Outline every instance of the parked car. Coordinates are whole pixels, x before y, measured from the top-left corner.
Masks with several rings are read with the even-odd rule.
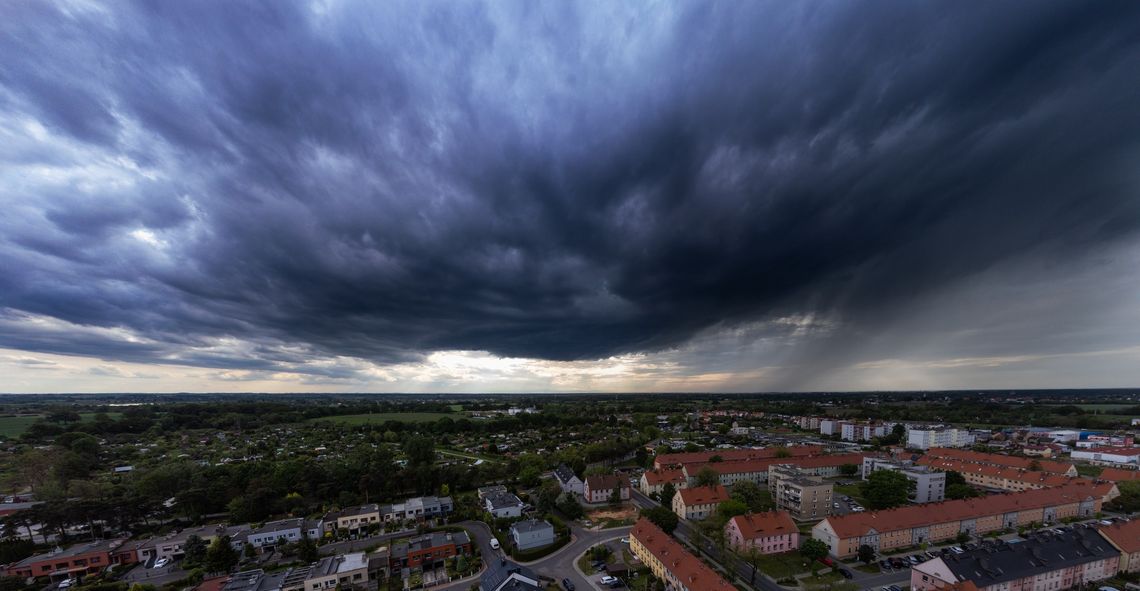
[[[842,576],[847,579],[852,579],[853,577],[853,573],[849,570],[845,568],[840,568],[839,571]]]
[[[496,550],[500,549],[500,544],[498,540],[498,539],[492,537],[490,541],[490,544],[491,548]]]
[[[961,554],[965,553],[965,550],[959,546],[953,546],[949,549],[954,553],[957,554]]]
[[[919,557],[915,555],[907,556],[907,560],[913,565],[917,565],[921,563],[922,561]]]
[[[887,560],[880,560],[879,565],[882,570],[888,571],[892,570],[892,568],[890,564]]]
[[[161,558],[155,562],[153,568],[158,569],[167,566],[170,562],[170,558]]]
[[[600,582],[604,585],[610,585],[619,580],[615,577],[607,575],[600,578]]]
[[[573,583],[567,578],[563,578],[561,582],[563,587],[565,591],[575,591],[575,587]]]
[[[620,539],[620,542],[623,544],[629,544],[630,542],[629,538],[628,537],[624,537]]]
[[[71,587],[75,583],[75,579],[65,579],[58,584],[58,589],[66,589]]]
[[[901,587],[900,587],[896,585],[891,585],[887,588],[891,591],[902,591]]]

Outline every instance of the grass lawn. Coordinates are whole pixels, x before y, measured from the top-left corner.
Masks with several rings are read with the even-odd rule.
[[[844,486],[834,485],[834,496],[840,496],[845,495],[850,497],[861,505],[866,506],[866,504],[862,496],[860,485],[857,483]]]
[[[578,568],[582,570],[582,572],[588,575],[594,572],[592,564],[593,561],[590,556],[590,552],[587,550],[577,561]]]
[[[391,412],[387,413],[377,413],[331,416],[311,419],[307,422],[329,421],[349,426],[356,426],[372,424],[381,424],[388,421],[397,421],[411,423],[422,423],[433,422],[445,418],[455,419],[456,415],[448,413],[420,412]]]
[[[800,580],[802,586],[810,588],[811,586],[820,585],[829,585],[833,583],[846,580],[838,572],[834,570],[825,574],[821,574],[814,577],[806,577]]]
[[[1076,467],[1077,471],[1080,476],[1091,477],[1098,477],[1102,472],[1104,467],[1100,466],[1078,464]]]
[[[879,574],[882,570],[876,565],[860,564],[854,567],[858,571],[871,574]]]
[[[758,570],[778,580],[809,571],[806,559],[797,551],[785,553],[761,555],[757,563]]]

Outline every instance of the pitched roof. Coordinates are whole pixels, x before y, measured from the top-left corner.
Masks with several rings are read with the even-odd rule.
[[[823,521],[828,523],[840,538],[860,536],[873,529],[879,533],[949,522],[1080,502],[1090,498],[1101,499],[1112,483],[1090,484],[1075,482],[1067,486],[1029,490],[1017,493],[996,494],[978,498],[947,501],[908,506],[883,511],[855,513],[828,517]]]
[[[1089,448],[1078,451],[1125,456],[1140,456],[1140,448],[1118,447],[1113,447],[1099,447]]]
[[[1062,474],[1068,473],[1074,468],[1073,464],[1042,459],[1017,457],[1002,454],[986,453],[950,448],[932,448],[926,452],[927,456],[959,460],[974,463],[991,464],[1025,469],[1029,469],[1035,463],[1040,467],[1040,471]]]
[[[630,535],[635,539],[665,567],[673,577],[682,582],[689,591],[735,591],[735,587],[689,552],[680,544],[643,516],[635,525]]]
[[[663,469],[659,470],[646,471],[643,475],[647,483],[651,486],[668,483],[675,483],[686,482],[686,478],[682,469]]]
[[[838,466],[848,464],[861,465],[865,454],[857,453],[842,454],[781,458],[771,458],[701,463],[688,463],[682,464],[686,474],[693,476],[707,466],[719,474],[717,475],[767,472],[770,466],[778,464],[788,464],[804,468],[816,468]]]
[[[612,475],[587,475],[585,482],[586,488],[592,491],[605,490],[612,490],[619,487],[625,488],[629,486],[628,481],[624,476]]]
[[[1068,483],[1072,479],[1078,477],[1071,477],[1058,473],[1039,471],[1031,471],[1014,467],[975,463],[952,459],[924,456],[918,460],[919,464],[946,471],[953,471],[965,474],[969,473],[1043,486],[1061,486]]]
[[[768,511],[770,512],[755,513],[735,516],[730,520],[741,533],[743,538],[750,539],[794,533],[798,533],[798,529],[789,513],[785,511]]]
[[[1116,482],[1130,480],[1140,480],[1140,470],[1133,470],[1108,467],[1103,470],[1097,478],[1103,480],[1114,481]]]
[[[677,491],[685,505],[704,504],[717,504],[729,500],[730,496],[724,486],[720,485],[689,488],[684,488]]]
[[[1113,543],[1124,552],[1129,553],[1140,552],[1140,519],[1133,519],[1130,521],[1113,523],[1113,525],[1100,528],[1099,532]]]
[[[1100,561],[1120,553],[1091,528],[1076,528],[1062,534],[1039,534],[1021,543],[1002,545],[993,550],[981,548],[942,560],[958,580],[970,580],[981,588],[1092,562]]]
[[[656,457],[655,464],[661,466],[671,466],[689,463],[708,463],[713,456],[718,456],[724,461],[737,461],[755,459],[775,458],[783,449],[791,457],[799,457],[822,454],[825,448],[819,446],[809,446],[794,446],[782,448],[777,447],[761,448],[729,449],[698,452],[663,454]]]
[[[565,464],[560,464],[554,471],[554,475],[559,482],[565,484],[574,479],[576,475],[572,469]]]

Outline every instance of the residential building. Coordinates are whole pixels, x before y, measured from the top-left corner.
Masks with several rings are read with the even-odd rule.
[[[554,475],[558,482],[563,492],[578,494],[583,494],[583,482],[574,472],[571,468],[564,464],[560,464],[554,471]]]
[[[368,561],[364,552],[355,553],[325,557],[310,566],[304,584],[305,591],[322,591],[339,587],[343,588],[366,585],[369,579],[368,574],[369,568]]]
[[[626,477],[617,475],[588,475],[583,485],[583,497],[587,503],[602,503],[609,502],[615,490],[618,491],[619,498],[623,501],[629,500],[631,492],[629,482]]]
[[[490,485],[478,488],[476,493],[481,504],[484,501],[486,496],[495,493],[507,492],[506,486],[501,484],[496,485]]]
[[[1088,479],[1041,471],[1026,470],[1018,468],[965,462],[959,460],[935,458],[924,456],[918,460],[920,464],[935,470],[959,472],[969,484],[982,488],[1018,492],[1026,490],[1063,486],[1075,482],[1088,481]],[[1120,493],[1115,487],[1108,487],[1105,491],[1108,496],[1102,500],[1108,503]]]
[[[679,467],[685,464],[705,464],[717,459],[724,462],[765,459],[804,457],[823,454],[825,450],[822,446],[812,445],[797,446],[732,449],[721,449],[709,451],[663,454],[656,457],[654,463],[654,468],[659,469],[673,467]]]
[[[517,496],[512,493],[506,492],[494,492],[486,495],[483,500],[485,509],[495,518],[516,518],[521,516],[522,508],[524,504]]]
[[[725,527],[726,540],[731,547],[739,552],[753,547],[763,554],[788,552],[799,548],[799,529],[787,511],[770,511],[735,516],[729,520]]]
[[[250,529],[247,524],[229,526],[215,524],[196,527],[185,528],[177,532],[161,537],[153,538],[146,540],[137,549],[138,561],[150,564],[161,559],[175,559],[183,557],[185,543],[191,536],[195,536],[208,543],[220,536],[228,536],[231,541],[231,546],[238,550],[242,548],[244,541],[244,534]]]
[[[768,487],[778,510],[787,511],[795,520],[806,521],[821,519],[831,514],[832,504],[833,484],[817,476],[810,475],[793,465],[776,465],[769,469]]]
[[[1069,517],[1087,518],[1100,511],[1106,488],[1116,486],[1111,483],[1091,483],[1076,481],[1064,486],[921,505],[913,505],[884,511],[855,513],[829,517],[812,527],[812,537],[828,544],[831,554],[841,558],[855,556],[860,545],[867,544],[879,552],[954,539],[960,533],[978,536],[990,532],[1036,523],[1054,523]]]
[[[641,518],[630,532],[630,551],[659,579],[665,582],[665,588],[671,591],[737,591],[734,586],[689,552],[679,543],[646,518]]]
[[[1012,544],[1000,544],[993,548],[982,548],[960,554],[932,559],[912,567],[910,590],[915,591],[939,591],[957,583],[969,581],[980,591],[1049,591],[1074,588],[1112,577],[1117,573],[1120,553],[1092,528],[1077,528],[1060,534],[1038,534],[1024,542]]]
[[[887,431],[885,426],[881,424],[871,423],[865,423],[843,422],[840,426],[841,439],[848,441],[868,441],[876,437],[881,437],[885,435]]]
[[[123,539],[113,539],[74,544],[66,548],[56,548],[49,552],[28,557],[7,566],[6,575],[14,577],[49,577],[53,582],[82,575],[97,573],[109,567],[120,563],[121,558],[115,555],[115,551],[126,541]]]
[[[1071,452],[1071,458],[1075,460],[1085,460],[1095,464],[1101,464],[1121,466],[1140,466],[1140,448],[1110,447],[1095,447],[1086,449],[1077,449]]]
[[[1140,480],[1140,470],[1106,467],[1096,479],[1116,482],[1132,480]]]
[[[544,520],[531,519],[514,523],[511,527],[510,533],[516,548],[523,551],[547,546],[555,543],[555,535],[553,526],[548,522]]]
[[[1080,440],[1075,442],[1075,447],[1080,448],[1109,447],[1121,447],[1130,448],[1135,445],[1135,440],[1134,436],[1130,434],[1120,435],[1101,435],[1093,434],[1088,435],[1086,439]]]
[[[640,486],[641,492],[647,495],[656,494],[660,494],[665,484],[673,484],[675,490],[687,487],[688,479],[685,475],[683,469],[675,468],[671,469],[649,470],[643,473],[640,480]]]
[[[533,571],[526,567],[506,561],[492,561],[481,577],[479,587],[480,591],[545,591],[546,586]]]
[[[441,497],[431,496],[425,496],[408,499],[401,503],[381,506],[379,510],[381,519],[385,522],[432,519],[444,516],[455,510],[453,500],[448,496]]]
[[[779,464],[795,465],[801,469],[805,475],[832,477],[840,475],[842,467],[846,465],[859,466],[863,460],[863,454],[852,453],[850,454],[840,454],[784,457],[702,463],[684,463],[682,469],[690,485],[695,482],[696,476],[702,469],[709,468],[718,474],[721,484],[727,486],[746,481],[761,485],[767,482],[769,477],[768,471],[771,466]]]
[[[819,424],[819,429],[821,434],[830,436],[840,432],[841,428],[840,421],[832,419],[822,419]]]
[[[862,476],[865,481],[871,473],[877,470],[887,470],[900,472],[912,482],[913,486],[908,495],[908,499],[914,503],[925,503],[941,501],[945,499],[945,486],[946,476],[945,472],[933,470],[926,466],[916,466],[898,462],[888,462],[878,458],[866,457],[863,462]]]
[[[471,542],[466,532],[435,532],[412,538],[405,542],[392,544],[390,555],[391,566],[393,570],[400,568],[435,568],[443,566],[443,560],[460,554],[469,555],[472,551]]]
[[[679,489],[673,499],[673,511],[680,517],[684,519],[697,520],[703,519],[715,513],[718,505],[730,499],[729,495],[724,486],[718,485]]]
[[[244,532],[241,534],[242,541],[250,544],[259,549],[269,550],[282,543],[298,542],[305,536],[309,535],[303,518],[293,518],[284,520],[269,522]]]
[[[966,450],[943,448],[931,448],[925,453],[924,458],[928,457],[959,461],[969,463],[990,465],[1016,468],[1029,471],[1038,471],[1065,475],[1074,477],[1078,475],[1075,465],[1070,463],[1047,460],[1011,456],[1002,454],[977,452]]]
[[[284,583],[291,571],[287,570],[275,573],[267,573],[260,569],[244,571],[231,575],[228,580],[221,587],[221,591],[284,591]]]
[[[1129,521],[1115,523],[1110,526],[1100,528],[1099,532],[1104,537],[1121,553],[1119,568],[1119,572],[1140,572],[1140,518],[1136,518]]]
[[[325,514],[322,520],[326,531],[338,530],[351,532],[367,528],[373,525],[379,525],[382,520],[381,508],[379,504],[369,504],[342,509],[338,511],[331,511]]]
[[[907,448],[927,450],[934,448],[946,448],[967,447],[974,444],[975,437],[966,430],[951,428],[943,428],[939,429],[910,429],[907,433]]]

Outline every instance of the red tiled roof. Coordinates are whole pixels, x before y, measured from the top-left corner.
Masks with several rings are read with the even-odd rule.
[[[1115,482],[1131,480],[1140,480],[1140,470],[1132,470],[1108,467],[1103,470],[1097,478],[1103,480],[1113,481]]]
[[[1070,477],[1062,474],[1038,471],[1031,471],[1012,467],[1000,466],[989,464],[979,464],[956,460],[924,456],[918,460],[919,464],[945,471],[953,471],[965,474],[969,473],[1010,480],[1043,486],[1061,486],[1067,484],[1076,477]]]
[[[997,465],[1028,469],[1036,462],[1041,471],[1063,474],[1069,472],[1074,464],[1034,458],[1024,458],[992,453],[986,453],[950,448],[932,448],[926,452],[926,456],[958,460],[967,462]]]
[[[628,481],[625,477],[614,475],[588,475],[585,481],[585,489],[593,491],[608,490],[612,490],[620,486],[624,488],[629,486]]]
[[[717,504],[729,500],[730,496],[724,486],[717,485],[711,487],[707,486],[705,487],[685,488],[677,491],[686,506],[705,504]]]
[[[703,467],[708,467],[715,471],[718,475],[748,473],[767,472],[770,466],[778,464],[789,464],[805,468],[817,468],[849,464],[862,465],[864,454],[844,454],[783,458],[773,458],[703,463],[696,462],[683,464],[683,468],[688,476],[695,476]]]
[[[936,524],[1003,514],[1013,512],[1076,503],[1091,497],[1098,499],[1103,498],[1113,483],[1093,484],[1089,481],[1074,481],[1074,483],[1061,487],[1043,488],[1014,493],[1001,494],[971,499],[965,499],[915,505],[875,512],[853,513],[842,516],[832,516],[825,519],[840,538],[849,538],[863,535],[872,529],[880,533]]]
[[[735,516],[730,521],[734,523],[745,539],[750,539],[794,533],[798,533],[798,528],[789,513],[785,511],[771,511],[760,513],[755,513]]]
[[[647,519],[642,517],[631,531],[631,536],[647,549],[676,579],[680,581],[691,591],[737,591],[730,583],[689,552],[680,544]]]
[[[651,486],[660,484],[684,482],[687,480],[682,469],[663,469],[659,470],[648,471],[644,473],[645,480]]]
[[[1099,532],[1107,538],[1122,551],[1130,554],[1134,552],[1140,552],[1140,519],[1132,519],[1131,521],[1114,523],[1113,525],[1099,528]]]
[[[1113,447],[1103,447],[1087,448],[1079,451],[1126,456],[1140,456],[1140,448]]]

